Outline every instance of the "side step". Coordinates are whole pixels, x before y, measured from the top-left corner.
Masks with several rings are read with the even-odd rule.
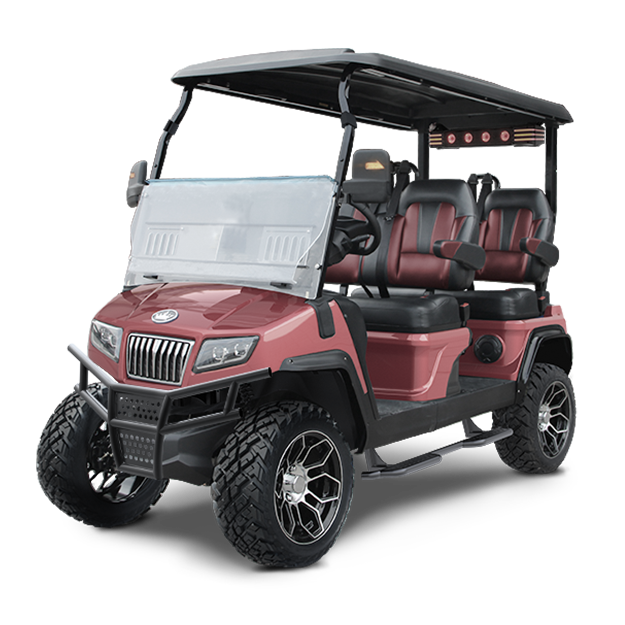
[[[405,461],[394,464],[388,464],[382,460],[374,449],[369,449],[364,452],[367,466],[367,470],[362,472],[361,477],[365,479],[375,479],[383,477],[401,477],[440,463],[443,456],[464,448],[475,448],[484,446],[506,438],[512,434],[513,430],[509,428],[497,428],[487,431],[482,430],[470,419],[463,422],[466,439]]]

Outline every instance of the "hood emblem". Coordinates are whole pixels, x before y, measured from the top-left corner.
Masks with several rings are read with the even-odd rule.
[[[177,310],[171,309],[165,309],[154,313],[151,318],[154,323],[162,324],[171,322],[178,318],[179,314]]]

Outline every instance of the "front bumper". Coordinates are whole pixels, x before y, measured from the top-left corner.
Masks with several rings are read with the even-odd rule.
[[[242,397],[245,386],[269,378],[271,370],[265,369],[188,387],[164,390],[119,383],[75,346],[71,344],[67,349],[80,361],[80,380],[75,389],[85,401],[108,425],[114,460],[119,471],[153,479],[177,479],[195,484],[205,484],[212,480],[213,456],[241,416]],[[93,374],[108,390],[108,407],[87,391],[89,373]]]

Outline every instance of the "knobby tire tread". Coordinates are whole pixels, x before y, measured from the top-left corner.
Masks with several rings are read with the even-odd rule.
[[[139,519],[159,500],[168,484],[167,479],[153,484],[159,484],[146,507],[139,509],[121,504],[111,504],[117,514],[104,517],[90,506],[76,480],[77,463],[76,456],[82,443],[81,430],[84,426],[84,420],[88,418],[87,411],[92,411],[83,399],[76,393],[72,393],[58,405],[43,430],[37,452],[37,472],[39,482],[44,492],[51,502],[67,515],[88,525],[100,527],[113,527],[129,524]],[[102,391],[99,384],[92,384],[87,389],[94,396]]]
[[[565,452],[557,463],[546,460],[537,448],[535,440],[535,415],[538,411],[544,387],[555,376],[560,379],[569,381],[565,372],[555,365],[543,363],[536,363],[528,380],[525,397],[522,402],[511,407],[493,412],[493,427],[511,427],[514,433],[510,436],[495,443],[496,449],[502,461],[512,468],[524,473],[535,474],[546,474],[555,471],[564,458]],[[574,397],[569,383],[570,399],[574,406]],[[567,450],[570,443],[569,439]]]
[[[307,566],[319,560],[333,545],[340,531],[340,526],[331,542],[322,550],[309,557],[291,556],[275,539],[268,522],[271,512],[267,507],[274,504],[267,496],[267,487],[273,492],[273,474],[268,465],[268,459],[278,443],[281,427],[287,420],[308,420],[317,418],[326,419],[339,431],[336,425],[322,408],[309,404],[297,402],[283,402],[277,405],[261,408],[254,417],[240,422],[225,443],[217,459],[212,487],[213,505],[216,518],[225,536],[239,553],[264,566],[293,568]]]

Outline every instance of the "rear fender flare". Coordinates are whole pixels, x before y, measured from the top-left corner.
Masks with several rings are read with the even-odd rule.
[[[517,381],[517,401],[521,400],[525,394],[528,381],[535,363],[543,363],[556,365],[568,374],[572,367],[573,355],[571,338],[561,325],[553,325],[537,328],[530,334]]]

